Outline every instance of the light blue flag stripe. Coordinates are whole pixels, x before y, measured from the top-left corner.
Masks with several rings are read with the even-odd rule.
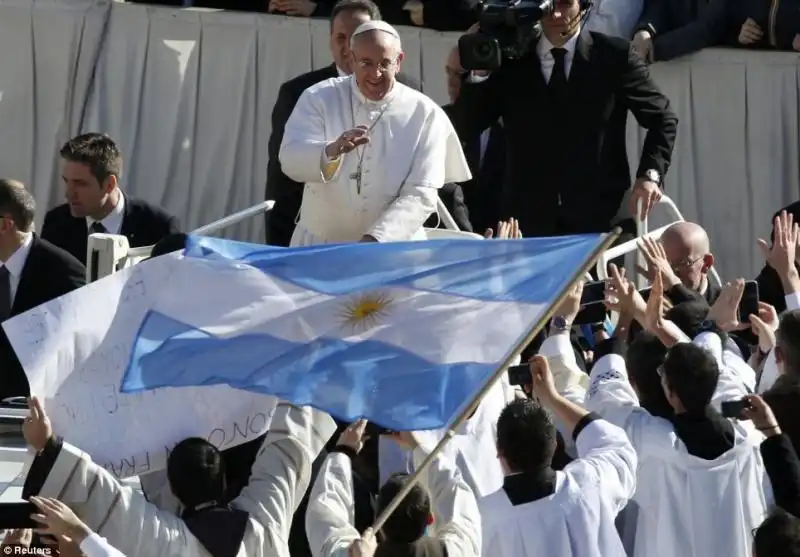
[[[429,362],[404,349],[380,342],[366,341],[353,343],[334,338],[319,338],[310,343],[296,343],[265,334],[242,335],[232,339],[221,339],[156,312],[150,312],[144,321],[135,343],[130,365],[123,378],[122,392],[128,393],[164,387],[204,386],[222,384],[249,391],[273,395],[300,405],[315,406],[348,423],[366,415],[373,422],[398,431],[442,428],[444,418],[455,413],[459,406],[495,371],[496,365],[464,362],[446,365]]]
[[[442,304],[417,320],[405,318],[393,323],[390,312],[380,327],[391,329],[392,344],[375,340],[341,339],[332,329],[323,329],[310,341],[285,339],[285,331],[269,328],[268,305],[259,305],[259,320],[266,324],[256,331],[247,328],[248,319],[241,319],[241,328],[219,337],[189,324],[177,313],[166,314],[155,305],[140,327],[121,387],[125,393],[159,388],[226,384],[235,388],[274,395],[299,405],[312,405],[346,421],[362,417],[394,430],[440,429],[450,423],[498,367],[502,361],[458,361],[459,346],[442,341],[441,349],[434,348],[443,324],[459,331],[458,319],[453,319],[452,305]],[[571,277],[603,239],[600,235],[508,241],[453,240],[382,244],[355,244],[298,248],[274,248],[209,238],[190,238],[185,260],[176,259],[174,265],[186,264],[193,258],[207,258],[234,265],[245,264],[301,289],[346,299],[349,294],[379,292],[387,288],[415,289],[459,297],[473,305],[500,301],[528,308],[514,327],[503,326],[502,320],[486,319],[487,323],[473,324],[470,335],[449,335],[466,346],[480,346],[481,338],[493,338],[494,354],[509,354],[546,307],[568,283]],[[186,290],[183,285],[169,283],[161,296],[179,300]],[[434,344],[425,359],[415,352],[415,338]],[[187,300],[171,304],[178,313],[181,305],[204,304],[209,300]],[[224,279],[216,295],[221,295],[225,288],[237,288]],[[302,309],[298,319],[311,314]]]
[[[581,235],[564,237],[482,241],[474,240],[438,240],[419,242],[341,244],[293,248],[276,248],[205,237],[189,237],[185,253],[187,257],[217,257],[245,262],[273,276],[306,289],[334,296],[390,286],[397,286],[490,301],[515,301],[525,303],[543,303],[557,294],[565,276],[583,262],[602,240],[602,235]]]

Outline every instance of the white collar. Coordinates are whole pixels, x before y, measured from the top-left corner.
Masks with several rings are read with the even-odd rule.
[[[31,233],[27,233],[22,244],[9,258],[4,265],[13,277],[19,278],[25,265],[32,243],[33,236]]]
[[[350,74],[348,74],[337,65],[335,65],[337,71],[338,77],[346,77]]]
[[[537,53],[540,58],[546,55],[551,55],[551,50],[555,47],[547,38],[544,34],[542,34],[537,44]],[[567,50],[568,56],[574,55],[577,43],[582,31],[579,27],[577,31],[561,48]]]
[[[100,221],[106,230],[113,231],[120,227],[125,205],[125,195],[120,191],[119,199],[116,205],[108,215]],[[94,223],[99,222],[91,217],[86,216],[87,228],[91,228]]]
[[[359,89],[354,73],[350,76],[351,89],[357,103],[363,105],[365,104],[380,108],[392,101],[397,95],[398,90],[402,86],[399,82],[395,81],[394,85],[390,91],[386,94],[384,98],[378,101],[367,99]]]

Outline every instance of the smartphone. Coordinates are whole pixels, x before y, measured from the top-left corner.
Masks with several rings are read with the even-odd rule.
[[[749,403],[745,398],[740,400],[721,402],[721,412],[723,417],[730,418],[743,419],[743,411],[751,407]]]
[[[758,283],[754,280],[745,282],[743,294],[739,306],[739,321],[742,323],[749,323],[749,316],[753,314],[758,315],[759,303],[759,294]]]
[[[575,317],[574,324],[579,325],[591,324],[604,322],[607,316],[607,311],[604,304],[605,292],[605,281],[593,281],[585,284],[582,295],[580,312]]]
[[[511,386],[523,386],[532,384],[529,364],[521,364],[519,365],[508,367],[508,372],[509,382]]]
[[[0,505],[0,529],[18,529],[39,528],[40,524],[30,518],[30,516],[39,512],[34,504],[29,502],[2,502]]]
[[[392,433],[392,430],[383,427],[376,424],[372,422],[368,422],[365,431],[365,435],[371,439],[374,439],[382,435],[387,435]]]

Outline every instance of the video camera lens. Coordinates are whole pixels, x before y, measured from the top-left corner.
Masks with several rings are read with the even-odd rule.
[[[500,67],[502,60],[502,51],[499,43],[496,38],[484,33],[476,33],[462,36],[459,41],[459,54],[463,67],[467,70],[494,70]]]

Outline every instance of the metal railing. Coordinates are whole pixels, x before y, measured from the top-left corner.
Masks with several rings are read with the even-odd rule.
[[[638,265],[643,263],[638,249],[641,238],[646,237],[658,239],[666,229],[678,222],[683,222],[685,219],[672,199],[664,194],[657,205],[663,206],[673,220],[668,224],[651,231],[648,230],[648,216],[641,220],[636,219],[637,237],[614,247],[603,253],[598,260],[596,266],[596,272],[598,279],[603,280],[608,278],[607,266],[610,260],[636,252]],[[722,286],[721,280],[716,270],[712,266],[708,272],[709,279],[716,286]],[[637,275],[637,285],[640,289],[643,285],[639,280],[645,280]],[[637,210],[641,211],[641,201]]]

